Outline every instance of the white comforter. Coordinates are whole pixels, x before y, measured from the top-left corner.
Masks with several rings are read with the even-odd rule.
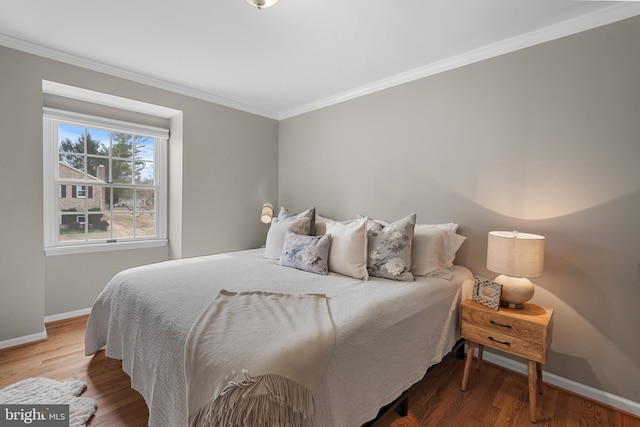
[[[187,416],[184,348],[189,329],[209,302],[222,288],[235,291],[265,291],[295,294],[318,293],[327,295],[336,334],[335,348],[316,397],[319,427],[338,427],[359,426],[375,417],[379,408],[391,402],[410,386],[421,379],[428,367],[439,362],[451,349],[459,337],[458,312],[462,283],[468,289],[474,280],[471,272],[463,267],[453,266],[453,279],[419,278],[414,282],[400,282],[376,278],[362,281],[335,274],[321,276],[277,265],[275,261],[262,259],[262,250],[252,250],[172,261],[126,270],[115,276],[96,300],[89,319],[85,340],[85,353],[90,356],[106,345],[106,356],[122,360],[123,370],[131,377],[132,387],[141,393],[149,408],[149,426],[187,426]]]

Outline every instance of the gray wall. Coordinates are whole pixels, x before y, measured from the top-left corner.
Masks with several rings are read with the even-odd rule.
[[[180,257],[187,257],[257,247],[264,243],[264,224],[259,222],[259,211],[264,201],[277,202],[278,123],[273,120],[39,57],[0,46],[0,128],[2,132],[0,163],[0,197],[2,208],[0,220],[0,342],[43,332],[43,317],[88,308],[113,274],[125,268]],[[170,247],[89,254],[45,257],[43,250],[42,129],[43,79],[172,108],[183,112],[169,121],[172,137],[170,143],[169,188],[171,204],[169,214]]]
[[[479,275],[492,278],[497,275],[486,270],[486,235],[490,230],[517,230],[547,236],[544,277],[538,278],[533,302],[555,308],[555,330],[546,370],[560,376],[640,403],[640,309],[640,213],[640,58],[636,41],[640,40],[640,18],[635,18],[442,73],[280,122],[279,203],[297,211],[316,205],[320,214],[339,219],[354,218],[358,213],[390,221],[416,211],[419,223],[457,222],[467,239],[456,260]]]

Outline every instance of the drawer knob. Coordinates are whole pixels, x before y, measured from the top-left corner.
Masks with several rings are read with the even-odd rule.
[[[512,328],[512,326],[510,325],[506,325],[498,323],[492,320],[490,320],[490,323],[496,326],[502,327],[505,328]]]
[[[488,337],[490,340],[503,345],[509,346],[510,344],[509,342],[505,342],[494,339],[494,338],[490,336]]]

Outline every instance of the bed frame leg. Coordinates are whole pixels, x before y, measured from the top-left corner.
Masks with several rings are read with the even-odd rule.
[[[396,408],[396,412],[399,416],[404,417],[408,415],[409,406],[408,403],[408,398],[406,395],[399,403]]]

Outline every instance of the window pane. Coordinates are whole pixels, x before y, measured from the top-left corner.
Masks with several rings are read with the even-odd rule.
[[[114,212],[132,212],[134,208],[135,203],[135,199],[134,190],[129,188],[116,187],[112,189],[113,193]]]
[[[87,133],[86,140],[86,146],[87,154],[100,155],[107,156],[109,153],[109,145],[110,141],[109,132],[104,130],[88,128],[86,129]]]
[[[136,184],[146,184],[153,185],[155,181],[154,172],[154,163],[150,162],[136,161]]]
[[[100,211],[104,210],[105,205],[104,201],[104,197],[105,187],[99,186],[90,186],[85,186],[85,196],[87,199],[87,206],[88,210],[93,211]]]
[[[109,217],[108,213],[103,212],[98,208],[89,208],[88,219],[89,222],[88,227],[88,240],[105,240],[110,238],[110,229]]]
[[[136,237],[148,237],[155,236],[155,214],[151,213],[145,213],[141,214],[136,214],[136,227],[135,231]]]
[[[109,163],[108,158],[103,158],[88,156],[87,159],[87,172],[90,178],[88,179],[95,178],[103,182],[107,182],[109,177]]]
[[[111,153],[112,157],[116,157],[126,159],[132,158],[133,151],[132,146],[132,136],[128,134],[122,133],[112,133],[111,136]]]
[[[155,190],[151,189],[136,189],[136,211],[142,212],[143,211],[155,211]]]
[[[81,222],[86,217],[83,211],[78,212],[73,208],[61,210],[60,214],[59,241],[63,242],[74,241],[85,241],[85,224]]]
[[[80,212],[85,210],[85,199],[78,197],[78,186],[74,185],[60,185],[58,193],[58,208],[60,212]]]
[[[132,184],[133,173],[132,169],[132,165],[131,161],[119,160],[112,160],[112,182],[117,183],[121,183]]]
[[[118,238],[130,238],[134,237],[134,215],[131,213],[113,213],[112,220],[112,237],[117,239]]]
[[[59,177],[62,179],[84,179],[85,163],[84,155],[60,154],[59,157]]]
[[[145,136],[136,136],[134,141],[135,147],[135,158],[143,160],[154,160],[154,138]]]
[[[84,153],[84,128],[66,124],[59,124],[58,129],[58,149],[60,152],[71,153]]]

